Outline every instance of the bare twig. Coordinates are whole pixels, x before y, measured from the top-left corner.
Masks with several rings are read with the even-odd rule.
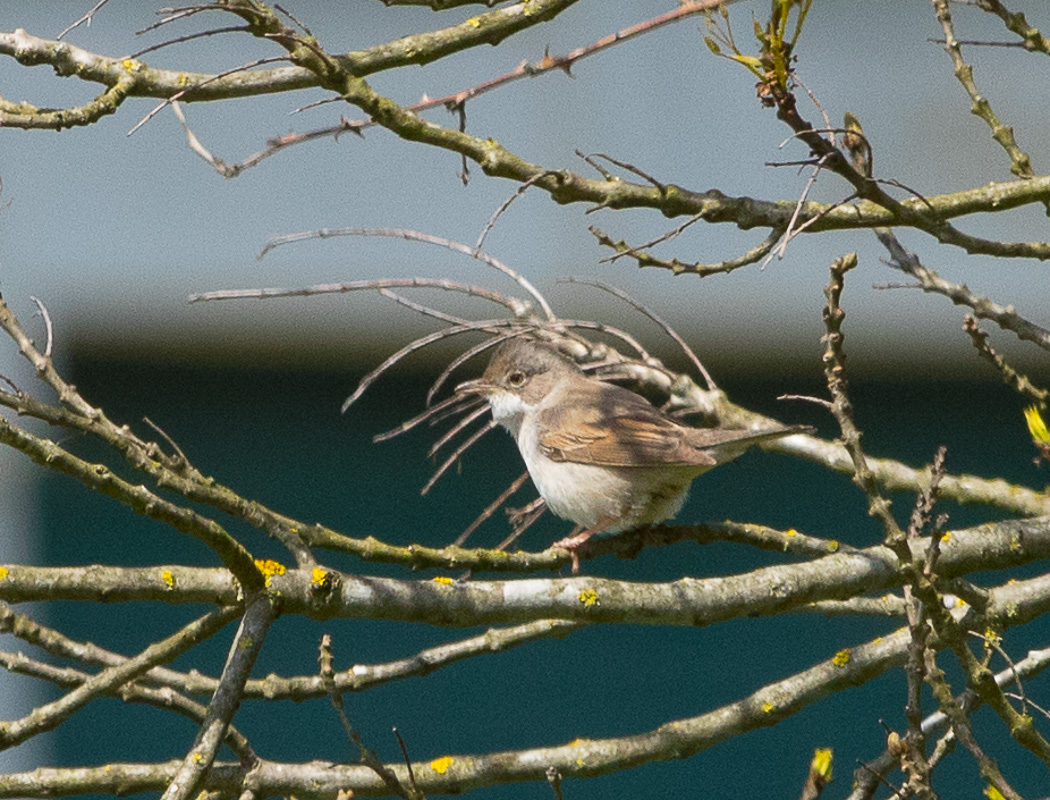
[[[1050,398],[1050,391],[1035,386],[1027,376],[1019,372],[1009,365],[988,343],[988,334],[980,329],[974,317],[967,315],[964,319],[963,328],[980,356],[991,364],[1000,374],[1004,382],[1020,394],[1030,397],[1038,403],[1046,403]]]
[[[658,244],[668,241],[678,236],[688,228],[703,218],[701,214],[695,214],[685,221],[676,227],[647,242],[622,251],[617,251],[614,255],[601,259],[599,263],[611,263],[625,256],[637,257],[638,251],[647,250]]]
[[[85,24],[89,27],[96,12],[100,10],[109,0],[99,0],[92,8],[81,17],[61,31],[56,37],[56,40],[62,40],[69,32],[83,24]]]
[[[381,779],[387,790],[406,800],[420,800],[422,796],[413,779],[411,787],[405,787],[394,772],[380,761],[374,751],[364,745],[361,735],[352,724],[345,711],[341,695],[336,686],[334,679],[333,656],[331,646],[332,642],[330,634],[324,634],[321,641],[319,658],[321,678],[328,690],[330,700],[343,726],[348,738],[357,748],[360,760]]]
[[[46,335],[46,342],[43,355],[46,360],[52,358],[53,344],[53,328],[50,316],[46,308],[42,302],[34,296],[29,297],[37,306],[39,316],[44,320]]]
[[[942,294],[957,305],[967,306],[973,310],[976,317],[990,320],[1003,329],[1012,332],[1021,340],[1032,342],[1044,350],[1050,351],[1050,331],[1025,319],[1011,306],[1003,306],[986,297],[975,294],[966,285],[947,281],[934,271],[924,266],[915,254],[902,246],[892,230],[883,228],[875,228],[876,235],[892,256],[889,265],[915,278],[924,292]]]
[[[589,230],[595,237],[600,245],[609,247],[635,260],[639,267],[656,267],[670,270],[674,275],[695,274],[701,277],[722,273],[729,273],[741,267],[756,263],[768,255],[780,240],[786,228],[786,222],[782,225],[773,225],[770,233],[762,242],[738,257],[715,263],[696,262],[689,264],[676,259],[661,259],[630,246],[623,240],[615,240],[596,226],[590,226]]]
[[[489,420],[455,449],[439,466],[421,489],[421,494],[426,495],[439,479],[451,466],[457,462],[462,454],[485,435],[495,428],[498,423],[494,420]],[[477,417],[477,413],[471,416],[470,421]]]
[[[480,417],[489,412],[489,408],[487,403],[465,415],[447,432],[431,445],[428,451],[428,457],[433,457],[439,450],[459,433]]]
[[[155,107],[149,112],[127,132],[127,136],[131,136],[139,129],[163,109],[182,98],[187,94],[218,80],[238,73],[247,71],[255,67],[265,64],[289,60],[288,56],[273,56],[259,59],[246,63],[238,67],[218,73],[194,84],[174,94]]]
[[[525,471],[514,480],[497,496],[453,542],[453,546],[462,546],[470,536],[483,522],[489,518],[512,496],[522,487],[529,478],[529,473]]]
[[[270,240],[259,254],[260,259],[276,247],[310,239],[322,239],[341,236],[378,236],[400,238],[411,241],[437,245],[464,254],[498,270],[520,285],[537,303],[549,321],[555,318],[547,301],[524,276],[504,263],[481,251],[451,240],[407,229],[341,228],[343,229],[323,229],[275,237]]]
[[[1011,165],[1010,171],[1019,178],[1031,178],[1034,174],[1029,156],[1019,148],[1013,134],[1013,130],[1010,126],[1002,124],[993,110],[986,94],[978,90],[973,78],[973,70],[963,59],[959,42],[955,37],[949,0],[933,0],[937,18],[941,25],[945,35],[945,49],[952,62],[955,75],[971,100],[971,111],[985,122],[992,131],[992,137],[1004,150],[1010,159]]]
[[[538,181],[552,175],[557,175],[557,172],[548,170],[537,174],[518,186],[515,190],[500,206],[489,219],[475,243],[474,251],[475,255],[480,252],[485,239],[503,213],[507,211],[512,203],[521,196],[533,185]]]
[[[468,285],[446,279],[417,277],[394,279],[395,278],[320,284],[296,288],[272,288],[229,290],[220,290],[191,294],[187,300],[192,303],[197,302],[239,299],[265,299],[281,297],[302,297],[396,288],[430,288],[482,298],[504,307],[514,313],[522,307],[522,302],[484,287]]]
[[[452,372],[464,363],[479,354],[499,344],[509,338],[520,335],[526,331],[513,331],[497,336],[469,348],[452,360],[434,381],[428,390],[426,397],[426,405],[430,405],[434,397],[450,376]]]
[[[984,643],[986,647],[998,653],[1008,665],[1007,671],[1012,677],[1017,690],[1016,697],[1020,702],[1021,708],[1020,714],[1027,714],[1027,708],[1029,701],[1026,695],[1022,681],[1015,664],[1009,655],[1001,645],[998,636],[979,633],[975,631],[968,631],[969,635],[979,639]]]
[[[824,356],[825,370],[829,391],[832,397],[832,410],[843,434],[843,440],[854,466],[854,482],[866,493],[869,513],[882,524],[889,545],[897,549],[904,545],[905,535],[892,516],[889,501],[883,497],[873,473],[860,446],[860,433],[853,421],[852,405],[846,391],[845,358],[843,347],[844,336],[841,329],[845,315],[840,306],[844,275],[857,265],[856,254],[851,253],[835,261],[831,268],[831,280],[825,291],[828,302],[824,312],[826,352]]]
[[[452,326],[419,338],[400,349],[386,359],[377,367],[362,378],[354,392],[344,402],[341,409],[344,414],[353,403],[357,401],[378,378],[407,355],[440,340],[465,333],[489,331],[494,328],[514,326],[514,321],[502,320],[486,320],[479,322]]]
[[[676,343],[697,369],[704,380],[708,390],[715,391],[718,387],[694,351],[674,329],[660,317],[647,307],[631,298],[626,292],[603,282],[569,277],[561,281],[568,283],[592,286],[615,296],[632,306],[636,310],[654,322]]]
[[[379,442],[388,440],[408,431],[429,419],[436,417],[442,412],[447,410],[454,414],[485,402],[481,397],[471,397],[465,399],[461,396],[453,395],[427,408],[422,413],[403,422],[391,430],[373,436],[373,442]]]
[[[124,57],[126,59],[137,59],[148,53],[157,51],[166,47],[206,37],[228,33],[240,33],[250,31],[250,27],[246,26],[228,26],[198,32],[177,37],[139,50]]]

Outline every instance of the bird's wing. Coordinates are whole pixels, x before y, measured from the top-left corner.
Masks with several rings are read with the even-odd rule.
[[[539,415],[539,445],[544,454],[555,461],[626,467],[659,464],[690,466],[713,466],[717,463],[714,456],[692,442],[692,429],[683,427],[635,393],[615,385],[604,385],[601,393],[577,398],[567,397]]]

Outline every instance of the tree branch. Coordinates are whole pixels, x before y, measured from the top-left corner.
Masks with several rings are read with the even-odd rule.
[[[174,634],[147,647],[143,652],[119,665],[108,668],[93,676],[58,700],[35,708],[29,715],[20,719],[0,723],[0,750],[16,745],[42,732],[53,729],[93,699],[110,693],[120,686],[133,681],[157,664],[166,663],[217,632],[240,613],[239,608],[233,606],[213,611],[184,627]]]

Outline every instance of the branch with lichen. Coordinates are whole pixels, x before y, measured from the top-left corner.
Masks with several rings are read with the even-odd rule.
[[[286,543],[298,566],[308,569],[316,565],[313,549],[324,549],[350,554],[364,561],[397,564],[408,567],[523,572],[558,569],[566,564],[569,556],[561,550],[508,553],[488,548],[466,548],[455,545],[437,548],[393,544],[375,539],[350,537],[320,524],[305,524],[248,499],[196,471],[178,451],[169,457],[157,444],[143,441],[86,401],[56,373],[50,358],[35,348],[5,304],[0,301],[0,322],[41,376],[63,399],[64,408],[46,405],[24,393],[0,391],[0,402],[22,414],[94,435],[121,452],[134,467],[150,476],[160,488],[177,491],[189,499],[205,503],[270,533]],[[664,528],[589,542],[579,553],[586,559],[609,553],[633,557],[644,547],[692,538],[702,542],[723,539],[793,551],[803,539],[777,534],[770,538],[745,527],[704,526],[689,528]],[[182,515],[198,534],[209,536],[215,523],[165,501],[157,502],[146,488],[110,478],[106,468],[83,462],[54,443],[46,443],[24,432],[17,434],[24,447],[46,461],[48,453],[55,453],[58,461],[100,489],[115,486],[140,509],[172,520]],[[766,427],[772,422],[732,405],[718,392],[704,392],[688,377],[654,369],[655,361],[645,352],[635,363],[616,355],[634,376],[669,394],[680,406],[714,410],[725,423],[743,427]],[[999,481],[988,481],[968,476],[947,476],[944,481],[944,496],[971,502],[985,502],[1025,514],[1050,513],[1050,501],[1036,492]],[[840,470],[850,469],[841,446],[810,437],[794,437],[780,447]],[[898,463],[872,462],[877,479],[892,488],[922,486],[923,474]],[[513,308],[525,308],[524,303],[473,287],[437,281],[433,288],[462,291]],[[317,291],[340,291],[393,286],[383,281],[316,287]],[[160,600],[167,585],[156,576],[145,576],[141,591],[154,591]],[[615,352],[605,346],[592,356],[585,348],[580,354],[609,361]],[[533,301],[551,311],[541,295]],[[413,280],[399,285],[430,287]],[[813,552],[827,545],[818,543]],[[275,296],[264,291],[257,296]],[[434,244],[449,244],[435,239]]]
[[[652,625],[707,625],[738,618],[806,611],[809,603],[882,594],[905,584],[896,555],[883,545],[855,550],[846,548],[821,558],[772,566],[730,576],[700,579],[688,577],[663,583],[645,583],[596,577],[534,578],[525,583],[508,580],[475,580],[461,582],[442,576],[427,580],[360,576],[330,569],[270,569],[269,586],[281,595],[284,614],[302,614],[318,619],[371,619],[438,624],[449,627],[520,624],[544,617],[591,623],[632,623]],[[44,567],[8,564],[0,581],[0,600],[12,603],[65,600],[100,602],[238,603],[236,583],[226,570],[182,567],[91,567],[92,583],[85,585],[82,568]],[[1050,557],[1050,520],[1045,518],[992,523],[972,529],[947,532],[938,563],[939,577],[949,581],[977,571],[1004,570]],[[1013,607],[1002,609],[983,599],[984,613],[1018,621],[1039,613],[1047,591],[1044,578],[1009,585]],[[924,538],[906,543],[923,559],[929,540]]]
[[[547,638],[561,639],[582,628],[585,623],[554,619],[541,619],[506,628],[491,628],[483,634],[426,648],[411,656],[386,663],[356,664],[333,674],[335,688],[341,692],[360,692],[406,678],[421,677],[469,658],[500,653],[525,644]],[[14,612],[5,604],[0,604],[0,632],[9,633],[26,643],[58,658],[78,661],[85,667],[115,667],[126,662],[127,658],[92,643],[75,641],[60,632]],[[156,703],[156,690],[170,690],[166,696],[169,703],[176,703],[182,694],[212,695],[219,686],[218,679],[195,671],[181,672],[165,667],[154,667],[140,677],[136,683],[120,690],[137,702]],[[282,677],[271,673],[264,678],[246,680],[241,695],[246,700],[302,700],[323,697],[326,691],[318,675]],[[66,686],[76,686],[87,678],[83,672],[56,668],[25,657],[0,651],[3,666],[10,671],[26,674]],[[194,704],[186,712],[197,718],[203,718],[203,709]],[[892,598],[881,602],[892,610]]]
[[[121,60],[88,53],[61,42],[48,42],[19,31],[0,35],[0,51],[27,64],[50,63],[61,72],[112,86],[131,79],[128,96],[146,95],[193,101],[219,99],[318,86],[328,88],[369,115],[369,119],[405,139],[451,151],[479,165],[488,175],[534,184],[560,203],[586,202],[600,208],[653,208],[670,217],[689,216],[711,223],[730,223],[744,229],[759,227],[774,232],[792,226],[807,233],[894,225],[916,227],[968,252],[1009,257],[1050,258],[1050,244],[1041,242],[996,242],[966,235],[953,228],[947,220],[970,213],[1002,211],[1029,203],[1050,201],[1050,175],[1027,181],[989,185],[946,195],[895,201],[865,177],[850,174],[842,156],[791,109],[794,101],[782,96],[783,115],[801,139],[828,158],[827,166],[848,179],[862,199],[844,204],[792,203],[728,197],[717,191],[698,193],[676,186],[589,179],[568,170],[557,170],[530,163],[495,142],[429,122],[371,89],[363,76],[404,63],[421,63],[446,53],[448,48],[473,46],[518,29],[516,25],[534,24],[545,13],[555,14],[561,8],[551,0],[549,6],[533,2],[487,12],[477,17],[477,37],[451,28],[418,41],[411,37],[358,54],[330,55],[311,37],[291,29],[262,4],[231,3],[227,8],[243,17],[254,35],[282,44],[295,67],[258,71],[235,71],[224,77],[152,69],[138,62],[126,66]],[[724,268],[751,257],[753,253],[715,265]],[[235,165],[222,164],[224,174],[240,172]],[[705,4],[684,4],[675,14]],[[625,40],[619,33],[609,39],[613,43]],[[654,20],[640,27],[651,31]]]
[[[0,55],[9,56],[24,66],[51,65],[59,76],[72,76],[84,81],[104,84],[111,89],[124,84],[126,96],[165,98],[183,92],[185,102],[215,101],[313,88],[321,84],[316,75],[309,67],[280,68],[241,73],[217,80],[215,74],[153,68],[138,60],[112,57],[96,54],[62,41],[42,39],[17,28],[10,32],[0,32]],[[453,26],[408,36],[358,51],[352,51],[331,57],[332,62],[351,75],[363,76],[407,65],[422,65],[458,52],[485,44],[495,45],[512,35],[552,19],[579,0],[532,0],[485,12]],[[262,30],[263,25],[276,18],[262,4],[228,3],[225,10],[241,14],[259,35],[298,35],[281,24],[272,30]],[[24,125],[22,120],[0,117],[0,125],[16,127],[44,127],[40,125]]]
[[[694,717],[670,721],[655,729],[634,735],[602,739],[578,739],[567,745],[488,754],[484,757],[447,755],[410,765],[418,788],[429,793],[464,792],[499,783],[544,780],[545,770],[552,765],[566,778],[586,778],[613,773],[636,765],[692,756],[730,737],[784,720],[832,694],[866,682],[900,663],[902,635],[898,632],[839,652],[808,669],[771,684],[735,702]],[[383,793],[384,783],[369,766],[320,762],[298,765],[261,760],[251,767],[216,763],[202,788],[226,794],[235,785],[237,792],[250,791],[261,796],[279,793],[278,786],[310,786],[314,796],[334,799],[339,790],[352,789],[358,797]],[[109,791],[104,787],[117,784],[132,793],[165,787],[175,766],[170,762],[156,765],[108,764],[106,770],[44,770],[0,776],[0,796],[43,796],[75,777],[82,793]],[[400,764],[386,765],[401,782],[409,782],[408,767]]]
[[[190,535],[202,542],[216,553],[246,591],[256,591],[263,588],[264,579],[248,551],[219,524],[191,509],[172,502],[141,485],[135,485],[117,475],[103,464],[88,462],[70,453],[51,441],[34,435],[5,420],[0,420],[0,442],[21,452],[37,463],[75,478],[88,487],[120,502],[140,514],[164,522],[176,530]]]
[[[866,682],[903,663],[909,639],[906,629],[858,646],[845,648],[810,668],[770,684],[737,701],[692,718],[679,719],[643,733],[608,739],[578,739],[567,745],[470,756],[445,755],[410,765],[418,788],[425,792],[467,791],[498,783],[543,780],[546,768],[552,764],[564,777],[588,778],[608,774],[644,763],[691,756],[730,737],[780,722],[832,694]],[[260,760],[250,767],[216,763],[202,788],[220,792],[248,790],[263,796],[280,792],[280,787],[309,785],[316,796],[330,798],[348,788],[360,795],[371,795],[384,789],[381,780],[370,767],[316,762],[298,765]],[[117,784],[130,793],[163,788],[174,773],[175,762],[152,765],[110,764],[104,769],[50,769],[0,776],[0,796],[50,796],[75,779],[80,792],[105,792]],[[1004,593],[998,604],[1010,604],[1018,592],[1010,585],[992,591]],[[407,766],[391,764],[386,766],[403,782],[409,779]]]
[[[506,592],[505,582],[479,581],[458,584],[450,580],[408,581],[351,575],[316,567],[285,570],[274,564],[256,567],[268,577],[268,589],[281,598],[282,612],[326,619],[343,617],[405,620],[459,626],[512,622],[524,628],[539,614],[559,620],[555,625],[566,630],[597,622],[638,622],[647,624],[702,625],[743,616],[786,613],[900,613],[899,606],[886,600],[857,597],[862,592],[883,592],[901,583],[895,559],[884,547],[858,551],[794,533],[729,525],[699,531],[701,537],[728,538],[816,559],[808,563],[783,565],[743,575],[700,581],[686,579],[666,584],[636,584],[592,578],[532,580],[529,591]],[[222,605],[240,603],[236,584],[227,571],[156,567],[143,569],[91,568],[91,586],[85,586],[82,569],[44,569],[11,565],[4,568],[0,597],[15,602],[70,598],[111,602],[148,599],[167,603],[212,602]],[[1042,519],[993,525],[975,532],[953,531],[939,564],[947,577],[1008,566],[1050,555],[1050,536]],[[1050,592],[1045,580],[1004,586],[990,591],[984,612],[1008,625],[1021,624],[1040,613]],[[88,425],[80,415],[58,407],[49,412],[51,421],[65,421],[105,439],[107,426],[122,430],[100,413],[96,414],[51,368],[48,357],[22,338],[19,345],[70,401],[94,421]],[[864,660],[864,648],[843,650],[812,672],[812,689],[802,702],[814,702],[834,690],[839,673],[854,659]],[[216,715],[201,737],[209,745],[186,756],[192,783],[204,787],[231,765],[216,764],[208,778],[196,765],[196,755],[208,761],[221,734],[223,715]],[[654,543],[661,529],[617,538],[615,546],[596,542],[605,552]],[[610,771],[621,768],[616,749],[613,755],[590,759],[594,770]],[[524,563],[535,555],[487,552],[485,558]],[[173,765],[143,768],[143,774],[177,775]],[[775,684],[755,694],[788,702]],[[0,779],[0,788],[19,786],[18,775]],[[675,379],[646,362],[651,373],[672,384]],[[660,747],[642,754],[648,761],[664,757]],[[708,746],[708,733],[697,733],[698,748]],[[20,327],[9,320],[7,329],[17,340]],[[26,404],[22,407],[47,418],[38,405]],[[477,643],[465,646],[476,655],[486,651]],[[441,774],[420,765],[415,774]],[[150,445],[124,443],[128,452]],[[403,666],[397,677],[407,677],[414,670]],[[406,557],[413,557],[416,547],[401,548]],[[890,668],[896,661],[882,660],[878,669]],[[477,780],[494,780],[496,775],[483,772]],[[293,692],[304,688],[295,684],[281,684]],[[447,566],[461,568],[468,564],[452,560]],[[265,698],[268,686],[265,681],[258,687]],[[624,743],[617,739],[607,746],[618,748]],[[309,767],[290,767],[294,775]],[[52,787],[40,771],[33,774]],[[579,341],[581,357],[589,352]],[[450,284],[432,287],[450,291]],[[451,651],[439,657],[454,659]],[[137,678],[148,680],[149,670]],[[446,773],[453,766],[442,761]]]

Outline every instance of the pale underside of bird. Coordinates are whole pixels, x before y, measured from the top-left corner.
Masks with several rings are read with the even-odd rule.
[[[578,546],[594,533],[623,531],[668,520],[680,511],[695,477],[735,458],[755,444],[812,430],[803,426],[757,431],[723,428],[697,428],[682,424],[633,391],[588,376],[571,360],[546,343],[519,337],[499,345],[481,379],[459,385],[457,392],[483,395],[491,406],[493,417],[515,437],[519,450],[537,490],[553,513],[578,524],[574,535],[555,546]]]

